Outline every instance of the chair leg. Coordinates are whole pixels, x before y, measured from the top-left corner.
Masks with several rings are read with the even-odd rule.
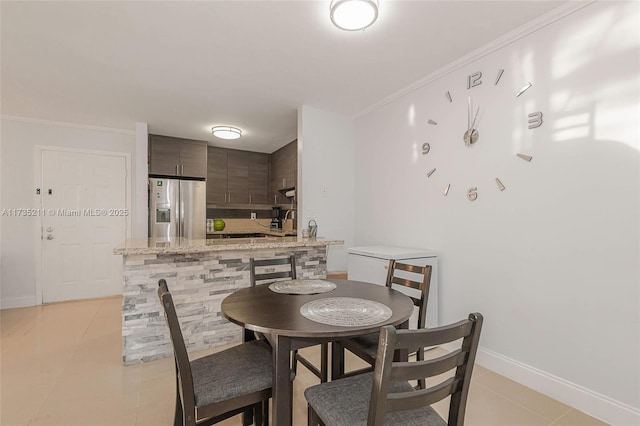
[[[297,369],[298,361],[297,357],[298,353],[298,350],[295,350],[291,353],[293,353],[292,362],[292,370],[295,376],[296,374],[297,376]]]
[[[253,408],[248,408],[250,409],[245,409],[242,414],[242,425],[244,426],[248,426],[252,425],[254,421],[254,417],[253,412],[254,412]]]
[[[263,410],[263,414],[264,426],[269,426],[269,399],[267,399],[262,402]]]
[[[254,422],[256,426],[262,426],[263,424],[263,418],[262,405],[263,407],[262,401],[261,403],[255,404],[253,407]]]
[[[308,404],[308,414],[307,416],[308,420],[307,425],[310,426],[325,426],[313,408]]]
[[[315,413],[312,408],[308,404],[308,419],[307,426],[317,426],[317,422],[314,422],[314,417]]]
[[[321,379],[321,383],[328,382],[328,358],[329,344],[327,343],[322,343],[321,346],[321,366],[320,370],[321,374],[320,381]]]
[[[182,426],[184,421],[183,416],[183,409],[179,391],[179,389],[176,389],[176,400],[175,407],[174,422],[174,426]]]
[[[332,351],[331,360],[331,380],[335,380],[339,378],[345,374],[345,364],[344,360],[345,354],[345,350],[343,346],[338,342],[331,342],[331,353]]]
[[[419,348],[416,352],[416,360],[419,361],[423,361],[424,359],[424,348]],[[426,389],[426,380],[424,379],[419,379],[417,388],[420,389]]]

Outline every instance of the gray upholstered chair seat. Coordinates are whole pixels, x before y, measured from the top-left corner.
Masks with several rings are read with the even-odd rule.
[[[219,353],[215,353],[192,361],[191,366],[194,388],[196,406],[202,406],[271,388],[272,384],[272,354],[270,346],[265,341],[252,341],[241,345],[232,347]],[[245,378],[240,380],[239,377]]]
[[[360,349],[375,359],[378,349],[379,333],[374,333],[363,336],[352,338],[352,342],[360,347]]]
[[[352,426],[367,425],[368,414],[373,378],[374,373],[366,373],[352,377],[338,380],[307,388],[304,393],[308,403],[315,411],[326,426]],[[385,425],[446,426],[446,422],[430,407],[424,407],[419,409],[407,411],[399,411],[387,413],[385,417]],[[413,391],[413,387],[407,382],[396,382],[391,385],[390,393],[395,393]]]

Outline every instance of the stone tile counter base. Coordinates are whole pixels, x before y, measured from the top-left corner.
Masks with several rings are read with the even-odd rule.
[[[173,352],[163,311],[157,295],[158,280],[165,279],[173,297],[185,342],[189,352],[241,341],[241,327],[231,323],[222,316],[221,303],[226,296],[240,288],[249,286],[249,261],[250,257],[259,258],[284,257],[293,253],[296,257],[298,279],[326,279],[326,246],[255,250],[161,254],[129,254],[124,256],[124,282],[122,316],[123,362],[128,365],[172,356]]]

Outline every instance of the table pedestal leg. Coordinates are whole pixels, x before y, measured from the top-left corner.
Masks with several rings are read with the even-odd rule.
[[[273,422],[274,426],[290,426],[292,423],[292,387],[293,383],[290,379],[290,363],[291,341],[289,337],[278,335],[274,336],[273,357],[273,378],[272,382],[273,392],[272,410]]]

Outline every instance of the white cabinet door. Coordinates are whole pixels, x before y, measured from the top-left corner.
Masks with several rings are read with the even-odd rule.
[[[364,256],[350,254],[348,258],[348,279],[382,285],[385,284],[388,268],[388,260]]]

